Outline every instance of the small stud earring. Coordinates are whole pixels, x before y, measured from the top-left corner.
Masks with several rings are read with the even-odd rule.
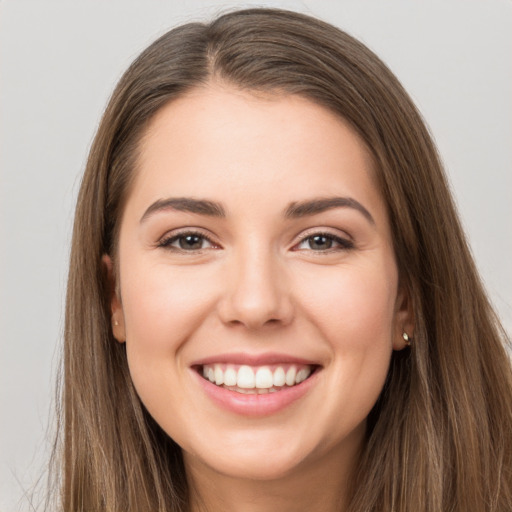
[[[119,325],[119,322],[116,320],[114,320],[114,325],[117,326]]]
[[[406,346],[410,346],[411,344],[411,340],[408,334],[404,331],[402,335],[403,338],[405,342]]]

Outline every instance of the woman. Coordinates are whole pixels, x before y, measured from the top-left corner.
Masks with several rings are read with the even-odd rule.
[[[93,143],[77,206],[67,297],[63,395],[63,510],[233,510],[454,511],[511,509],[511,367],[504,346],[506,338],[486,298],[466,244],[433,143],[415,107],[393,75],[366,47],[332,26],[306,16],[279,10],[254,9],[226,14],[208,25],[190,24],[171,31],[154,43],[133,63],[116,88]]]

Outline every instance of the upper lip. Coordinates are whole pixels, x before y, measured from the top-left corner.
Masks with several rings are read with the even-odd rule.
[[[218,363],[224,363],[240,365],[256,366],[260,366],[276,364],[290,364],[313,365],[320,365],[317,361],[312,360],[289,355],[290,354],[272,353],[255,354],[239,353],[226,353],[202,358],[192,362],[191,366],[197,366],[208,365]]]

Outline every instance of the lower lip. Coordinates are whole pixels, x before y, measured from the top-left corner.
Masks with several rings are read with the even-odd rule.
[[[229,390],[214,384],[200,376],[196,371],[192,370],[196,376],[201,386],[210,399],[222,408],[234,413],[247,416],[267,416],[278,412],[284,409],[304,396],[312,387],[315,383],[318,372],[318,370],[313,373],[308,379],[292,387],[283,388],[282,390],[271,393],[259,394],[244,394]]]

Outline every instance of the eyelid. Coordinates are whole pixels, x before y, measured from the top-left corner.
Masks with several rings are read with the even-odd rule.
[[[156,241],[156,246],[161,248],[174,250],[177,252],[187,253],[185,252],[196,253],[213,248],[218,249],[220,246],[211,235],[205,232],[202,228],[194,227],[183,227],[167,232]],[[193,235],[201,237],[210,243],[214,247],[209,247],[204,249],[200,249],[187,251],[170,245],[173,241],[187,235]]]
[[[338,229],[334,233],[332,228],[316,227],[303,232],[298,236],[298,240],[293,245],[291,250],[306,250],[304,249],[296,249],[300,244],[306,240],[314,236],[324,236],[330,238],[339,244],[341,247],[329,249],[322,251],[315,251],[310,249],[311,252],[324,253],[340,250],[346,250],[354,247],[354,240],[348,233],[344,232],[341,235]]]
[[[168,232],[158,239],[155,245],[161,248],[167,248],[175,250],[177,252],[193,252],[197,253],[204,250],[213,248],[217,249],[222,248],[219,243],[215,241],[213,237],[202,228],[190,226],[176,229]],[[330,238],[339,244],[341,247],[329,249],[322,251],[314,251],[311,249],[312,252],[329,252],[339,250],[346,250],[352,248],[354,244],[353,238],[347,233],[340,234],[339,229],[334,232],[333,228],[315,227],[306,230],[299,235],[291,248],[293,250],[301,250],[296,247],[306,240],[314,236],[324,236]],[[194,235],[200,237],[209,242],[213,246],[207,248],[188,251],[169,245],[174,241],[185,235]]]

